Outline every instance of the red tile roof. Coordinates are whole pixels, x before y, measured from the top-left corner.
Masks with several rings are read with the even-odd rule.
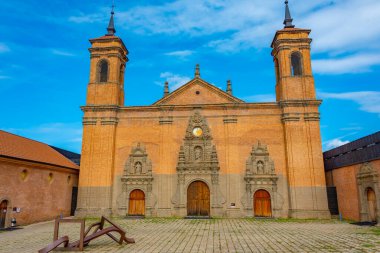
[[[49,145],[33,140],[19,136],[0,130],[0,156],[4,156],[36,162],[54,165],[74,169],[79,169],[79,166],[78,166],[51,147]]]

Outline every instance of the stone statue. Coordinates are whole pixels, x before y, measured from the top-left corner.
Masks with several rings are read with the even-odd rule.
[[[140,162],[136,162],[135,167],[135,173],[137,174],[141,174],[142,172],[142,164]]]
[[[257,164],[257,173],[260,174],[264,174],[264,165],[262,161],[258,161]]]
[[[196,147],[194,151],[194,155],[195,161],[199,161],[202,160],[202,148],[200,147]]]

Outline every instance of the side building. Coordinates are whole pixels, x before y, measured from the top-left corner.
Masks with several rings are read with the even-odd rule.
[[[80,155],[60,149],[52,147],[46,144],[19,136],[0,130],[0,228],[5,228],[11,226],[12,217],[16,219],[18,225],[24,225],[36,222],[48,220],[60,215],[67,216],[72,215],[76,207],[76,200],[79,172],[79,166],[69,159],[77,160]]]
[[[329,198],[330,210],[334,209],[334,199],[337,198],[338,212],[335,212],[341,214],[343,218],[358,221],[380,221],[380,181],[379,177],[380,173],[380,131],[373,134],[362,138],[347,144],[323,153],[326,175],[326,180],[329,191]],[[336,191],[336,197],[334,197],[334,191]]]

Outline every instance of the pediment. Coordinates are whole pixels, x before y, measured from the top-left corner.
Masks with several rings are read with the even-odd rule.
[[[245,103],[241,100],[226,92],[199,78],[195,78],[189,82],[171,93],[167,96],[157,101],[152,105],[185,105],[208,104],[215,104],[238,103]]]

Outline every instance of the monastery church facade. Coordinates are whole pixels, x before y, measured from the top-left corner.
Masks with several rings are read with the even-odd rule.
[[[128,51],[121,38],[115,36],[113,11],[106,36],[90,40],[91,63],[86,105],[82,107],[83,113],[83,141],[78,200],[76,215],[160,216],[265,217],[329,218],[321,142],[319,108],[321,101],[316,99],[310,54],[310,30],[294,28],[287,3],[286,6],[285,28],[276,32],[271,46],[276,76],[276,102],[260,103],[247,103],[233,96],[230,82],[225,92],[203,80],[197,65],[194,78],[170,94],[166,83],[163,98],[151,105],[145,106],[124,106],[124,92],[129,88],[124,83],[124,74],[127,62]]]

